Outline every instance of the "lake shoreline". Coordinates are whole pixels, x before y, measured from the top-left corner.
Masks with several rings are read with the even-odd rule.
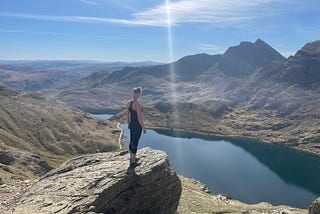
[[[250,142],[266,144],[279,146],[282,147],[289,149],[296,150],[294,151],[302,152],[307,154],[314,155],[318,157],[320,157],[320,154],[316,152],[308,150],[301,148],[292,147],[285,145],[281,143],[267,142],[258,140],[258,139],[247,137],[245,137],[241,135],[225,135],[207,132],[195,131],[188,130],[176,128],[170,128],[159,126],[149,126],[146,128],[153,130],[174,131],[181,132],[199,135],[206,136],[219,139],[222,140],[222,139],[229,140],[246,140]]]
[[[312,126],[304,128],[305,126],[299,127],[300,121],[291,121],[287,119],[281,118],[273,114],[271,116],[266,112],[248,112],[244,109],[234,109],[216,116],[212,115],[209,111],[202,109],[206,106],[189,106],[185,104],[177,112],[164,111],[167,109],[157,109],[157,106],[148,106],[144,107],[145,126],[154,129],[184,131],[196,134],[201,134],[206,136],[230,138],[238,138],[246,140],[281,146],[317,156],[320,157],[320,147],[317,142],[320,138],[317,134],[320,130]],[[125,122],[125,111],[122,110],[110,119],[119,122]]]
[[[231,196],[232,198],[231,202],[232,201],[240,201],[243,205],[244,206],[262,206],[260,207],[267,205],[265,204],[269,204],[268,207],[274,209],[285,206],[286,208],[293,209],[298,209],[303,213],[307,213],[307,208],[309,207],[301,207],[292,205],[278,204],[274,204],[268,200],[264,200],[259,202],[246,202],[240,199],[235,199]],[[176,131],[184,133],[196,134],[196,135],[212,137],[216,138],[217,136],[211,135],[203,135],[203,133],[197,132],[193,132],[193,133],[185,131],[186,130],[180,130],[174,129],[174,130],[163,128],[165,127],[150,127],[150,126],[146,128],[148,129],[156,132],[157,130],[170,131]],[[206,182],[202,181],[198,178],[191,176],[186,175],[178,171],[177,172],[178,175],[186,177],[192,180],[196,180],[198,182],[204,183],[205,186],[207,186]],[[128,142],[126,141],[128,137],[128,131],[126,127],[126,124],[122,124],[121,127],[124,130],[123,141],[126,146]],[[215,188],[212,187],[213,189],[212,197],[216,197],[222,194],[222,195],[226,194],[227,196],[230,192],[215,192]],[[222,139],[226,140],[226,137],[222,136],[218,136],[218,140],[222,140]],[[178,137],[185,138],[189,138],[189,137],[184,135],[180,136],[178,132],[177,138]],[[258,142],[250,139],[250,141],[252,141],[256,143],[262,143],[267,145],[271,145],[270,144],[261,142]],[[196,138],[198,137],[192,136],[190,136],[190,138]],[[142,141],[140,146],[144,146]],[[150,145],[151,147],[155,149],[159,149],[160,148],[155,148]],[[235,137],[234,137],[233,139],[239,139]],[[162,133],[157,133],[160,134],[164,134]],[[171,136],[170,134],[167,136]],[[230,138],[230,137],[228,139],[232,139]],[[145,141],[148,142],[150,141]],[[301,212],[296,212],[299,213]]]

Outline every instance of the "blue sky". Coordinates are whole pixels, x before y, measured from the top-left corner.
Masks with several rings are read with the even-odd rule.
[[[0,59],[79,59],[110,61],[150,61],[165,62],[175,60],[184,56],[199,53],[205,53],[214,54],[223,53],[228,47],[236,45],[243,41],[254,41],[259,38],[265,41],[285,56],[293,54],[306,43],[320,39],[320,7],[319,0],[242,0],[238,1],[232,0],[126,0],[0,0]]]

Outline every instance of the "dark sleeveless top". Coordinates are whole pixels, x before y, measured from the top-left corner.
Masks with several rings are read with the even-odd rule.
[[[129,109],[130,115],[130,129],[142,129],[142,128],[139,122],[138,118],[137,111],[136,112],[133,108],[133,105],[134,101],[130,101]]]

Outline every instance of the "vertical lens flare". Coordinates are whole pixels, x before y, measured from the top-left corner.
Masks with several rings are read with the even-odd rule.
[[[173,48],[172,27],[172,21],[170,11],[170,0],[166,0],[166,5],[167,25],[168,46],[169,66],[170,78],[170,82],[171,96],[170,96],[173,107],[173,110],[171,122],[173,127],[175,127],[179,128],[179,124],[180,122],[177,110],[177,100],[176,81],[176,77],[174,64],[172,63],[174,60]],[[177,159],[178,163],[182,166],[182,169],[184,169],[184,154],[181,152],[177,152]],[[179,145],[177,142],[175,145],[177,151],[179,150]]]
[[[170,1],[168,0],[166,0],[166,5],[167,23],[167,27],[168,45],[168,50],[169,62],[173,62],[173,50],[172,33],[171,22],[170,5]],[[170,66],[170,78],[171,82],[174,82],[175,80],[174,66]],[[171,63],[170,65],[172,65]]]
[[[172,25],[172,21],[170,11],[170,0],[166,0],[166,6],[167,24],[167,28],[168,46],[168,59],[170,63],[169,66],[170,78],[171,92],[172,100],[175,104],[177,102],[177,98],[176,87],[175,81],[176,81],[174,64],[171,63],[174,61],[173,50],[172,28],[171,25]]]

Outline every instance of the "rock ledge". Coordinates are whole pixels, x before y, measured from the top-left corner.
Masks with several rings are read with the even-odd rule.
[[[157,150],[153,150],[149,148],[145,148],[138,151],[139,165],[134,168],[129,168],[129,156],[128,152],[102,153],[82,156],[71,160],[59,168],[50,172],[45,175],[37,182],[20,198],[15,206],[7,213],[31,213],[35,214],[39,213],[43,214],[48,213],[153,213],[175,213],[177,209],[182,189],[180,180],[171,166],[165,153]]]

